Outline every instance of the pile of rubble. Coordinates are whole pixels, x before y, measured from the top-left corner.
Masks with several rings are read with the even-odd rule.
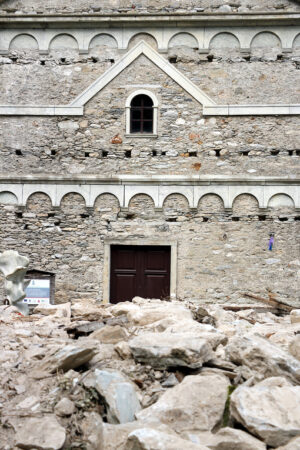
[[[114,305],[99,305],[87,302],[36,308],[32,315],[24,318],[14,307],[0,306],[1,338],[0,369],[0,446],[2,450],[17,449],[59,450],[64,449],[111,450],[190,450],[194,449],[235,450],[262,450],[268,448],[295,450],[300,448],[300,309],[282,316],[257,308],[232,311],[214,306],[203,308],[188,302],[135,299],[131,302]]]

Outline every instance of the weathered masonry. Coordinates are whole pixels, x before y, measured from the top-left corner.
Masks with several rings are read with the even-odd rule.
[[[32,270],[55,274],[55,301],[62,302],[81,297],[114,302],[129,299],[132,295],[189,298],[201,302],[248,303],[245,293],[266,295],[270,292],[297,305],[300,301],[300,10],[299,2],[284,0],[239,0],[225,4],[222,0],[193,2],[157,1],[133,3],[82,1],[53,1],[50,6],[38,0],[5,0],[0,8],[0,251],[14,249],[30,258]],[[276,236],[273,250],[267,249],[271,232]]]

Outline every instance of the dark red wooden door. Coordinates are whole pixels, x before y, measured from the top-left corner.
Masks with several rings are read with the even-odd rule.
[[[111,246],[111,266],[110,289],[110,303],[116,303],[127,300],[131,301],[133,297],[138,296],[146,298],[162,298],[170,296],[170,247],[164,246],[117,246]]]

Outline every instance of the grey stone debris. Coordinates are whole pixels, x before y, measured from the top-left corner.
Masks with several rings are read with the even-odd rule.
[[[94,387],[104,399],[107,405],[107,415],[108,423],[119,424],[135,421],[135,414],[140,411],[141,407],[133,384],[123,376],[120,372],[111,370],[102,370],[96,369],[93,373],[84,380],[85,386]]]
[[[49,415],[42,418],[35,418],[25,419],[21,427],[17,430],[16,439],[16,446],[22,449],[55,450],[60,450],[64,445],[66,438],[66,434],[65,430],[58,422],[54,415]]]
[[[25,282],[24,279],[29,263],[29,258],[19,255],[19,253],[15,251],[4,251],[0,256],[0,270],[5,277],[5,284],[6,294],[9,301],[11,305],[15,306],[23,315],[28,315],[29,310],[27,305],[22,302],[26,295],[25,290],[29,283],[29,281]]]

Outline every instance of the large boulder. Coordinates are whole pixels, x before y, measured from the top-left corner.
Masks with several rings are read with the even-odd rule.
[[[266,450],[266,445],[262,442],[256,438],[249,434],[241,430],[228,427],[224,428],[221,428],[218,432],[214,434],[210,432],[192,433],[185,433],[183,437],[190,440],[196,444],[200,444],[204,445],[210,449],[215,450]]]
[[[193,320],[184,320],[180,321],[172,319],[163,319],[163,320],[156,322],[148,327],[153,328],[153,331],[166,331],[170,333],[187,333],[192,334],[196,337],[204,339],[210,344],[213,349],[217,348],[221,344],[225,345],[228,340],[227,336],[222,333],[218,330],[212,326],[208,324],[202,324],[197,322]]]
[[[129,434],[128,439],[126,445],[126,450],[184,450],[208,450],[208,448],[202,445],[195,444],[189,441],[183,439],[177,436],[172,435],[150,428],[141,428],[136,430]]]
[[[75,344],[68,344],[57,350],[52,354],[44,358],[38,368],[41,371],[49,372],[54,373],[59,370],[67,371],[71,369],[75,369],[85,364],[90,361],[97,352],[97,347],[94,343],[84,342],[86,343],[81,345]]]
[[[242,424],[249,432],[264,440],[267,445],[275,447],[285,444],[295,436],[300,436],[300,386],[292,386],[286,379],[279,377],[275,377],[264,380],[253,387],[239,386],[231,396],[231,413],[235,420]]]
[[[187,319],[192,319],[192,312],[180,303],[172,302],[166,302],[158,300],[152,300],[152,301],[136,298],[134,298],[132,303],[126,302],[122,304],[119,303],[111,308],[111,312],[115,315],[126,314],[130,323],[137,326],[144,326],[165,318],[174,319],[181,321]]]
[[[136,392],[134,385],[119,372],[107,369],[107,370],[94,369],[96,370],[84,379],[84,385],[87,387],[92,387],[96,389],[107,405],[107,418],[109,423],[121,424],[122,423],[131,422],[135,420],[135,414],[140,411],[141,407]]]
[[[166,391],[159,399],[156,403],[136,414],[138,420],[149,422],[155,419],[160,421],[176,431],[180,433],[186,431],[190,431],[194,430],[203,431],[211,430],[221,421],[224,411],[227,395],[229,383],[228,379],[221,375],[210,374],[205,376],[199,375],[187,376],[180,384]]]
[[[300,381],[300,362],[278,346],[271,343],[268,340],[256,335],[248,335],[244,336],[236,336],[230,339],[228,344],[226,347],[226,356],[233,362],[242,365],[248,366],[251,370],[259,373],[263,377],[284,376],[295,382]]]
[[[160,333],[146,333],[138,335],[129,341],[129,346],[135,361],[146,364],[159,369],[165,369],[171,367],[187,367],[195,369],[201,367],[203,363],[213,358],[213,354],[212,349],[207,340],[201,337],[195,336],[193,332],[173,332],[167,331]]]
[[[35,418],[25,419],[21,427],[17,431],[15,440],[16,444],[15,445],[20,448],[29,450],[33,449],[44,450],[58,450],[62,448],[66,439],[66,434],[65,430],[57,421],[54,415],[49,415],[42,418]]]

